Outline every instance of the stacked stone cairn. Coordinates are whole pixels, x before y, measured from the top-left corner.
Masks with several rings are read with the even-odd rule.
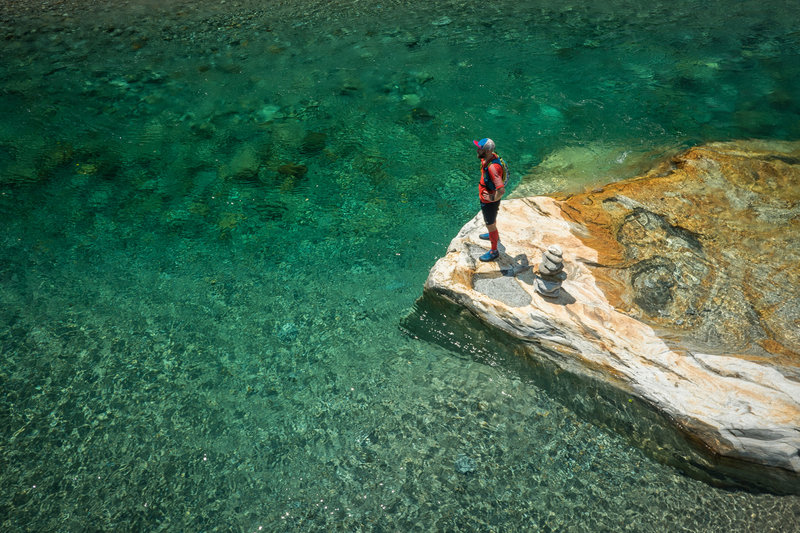
[[[567,275],[563,270],[563,253],[559,246],[555,245],[551,245],[543,254],[542,260],[539,266],[539,276],[536,277],[534,284],[535,290],[542,295],[549,298],[558,298],[562,283],[566,279]]]

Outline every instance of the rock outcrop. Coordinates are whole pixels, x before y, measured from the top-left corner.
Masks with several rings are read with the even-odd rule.
[[[751,142],[709,144],[686,151],[639,178],[615,183],[586,193],[559,197],[531,197],[504,201],[497,221],[501,234],[500,261],[486,264],[476,260],[486,247],[477,237],[483,229],[480,214],[464,226],[431,271],[425,286],[425,298],[443,298],[468,309],[479,319],[509,336],[531,357],[542,359],[583,378],[600,381],[641,400],[667,420],[709,458],[709,464],[744,483],[781,491],[800,492],[800,144]],[[543,253],[554,245],[561,249],[566,276],[555,297],[538,293]]]

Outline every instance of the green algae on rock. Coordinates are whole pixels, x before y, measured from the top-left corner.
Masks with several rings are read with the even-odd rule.
[[[702,469],[725,481],[780,492],[800,492],[800,337],[797,332],[800,309],[800,143],[754,142],[712,143],[686,151],[640,177],[615,183],[586,193],[556,197],[531,197],[503,202],[500,218],[503,247],[499,264],[488,265],[475,261],[481,251],[479,215],[463,227],[431,271],[425,286],[426,298],[444,298],[467,308],[481,320],[511,336],[533,358],[544,359],[575,374],[597,380],[640,399],[673,424],[705,459]],[[555,243],[562,248],[567,276],[558,299],[543,299],[525,277],[547,248]],[[531,297],[509,300],[485,279],[500,278]]]

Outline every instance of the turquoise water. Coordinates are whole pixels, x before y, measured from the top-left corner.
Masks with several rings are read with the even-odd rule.
[[[142,1],[101,8],[75,1],[0,6],[0,432],[0,524],[3,530],[240,531],[606,531],[791,531],[800,521],[800,497],[717,489],[650,458],[627,438],[578,416],[545,390],[515,358],[458,341],[463,332],[414,308],[428,271],[460,227],[477,212],[472,139],[491,135],[517,177],[533,171],[525,190],[543,193],[624,177],[628,159],[709,140],[750,137],[800,139],[800,18],[793,2],[615,2],[601,8],[551,2],[497,2],[479,11],[473,2],[360,2],[172,3],[168,9]],[[601,153],[612,163],[578,184],[552,173],[536,175],[536,165],[565,150],[575,158]],[[429,321],[463,349],[428,343],[403,330],[408,315]],[[587,390],[573,395],[591,403]]]

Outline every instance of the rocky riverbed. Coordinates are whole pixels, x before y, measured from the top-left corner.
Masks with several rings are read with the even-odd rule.
[[[465,307],[481,321],[503,332],[526,356],[548,364],[642,402],[685,439],[693,454],[673,456],[686,471],[704,471],[717,480],[783,492],[800,492],[800,238],[800,144],[750,141],[706,144],[674,156],[641,177],[612,184],[580,194],[519,198],[503,202],[500,213],[501,259],[488,265],[476,260],[487,244],[477,238],[483,227],[480,214],[464,226],[431,271],[425,287],[426,299],[444,299]],[[542,296],[536,289],[543,252],[554,245],[561,247],[566,275],[559,293]],[[646,445],[658,449],[658,441]]]

